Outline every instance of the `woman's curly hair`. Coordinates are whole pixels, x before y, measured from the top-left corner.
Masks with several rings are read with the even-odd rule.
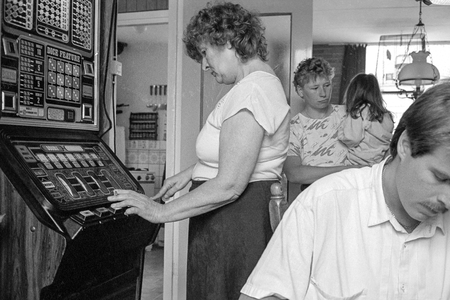
[[[333,67],[324,59],[320,57],[313,57],[302,60],[297,67],[296,71],[294,73],[294,78],[293,83],[295,88],[302,87],[311,80],[315,80],[319,77],[325,77],[331,80],[335,75]]]
[[[227,2],[213,5],[209,2],[205,8],[199,11],[197,15],[193,16],[186,28],[183,39],[188,56],[200,63],[203,57],[199,49],[200,45],[204,43],[208,43],[215,46],[224,46],[228,41],[236,51],[243,63],[256,56],[266,62],[268,53],[266,39],[264,35],[265,29],[260,20],[256,15],[251,13],[240,5]]]

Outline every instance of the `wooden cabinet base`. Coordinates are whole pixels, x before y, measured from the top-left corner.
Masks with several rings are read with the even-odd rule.
[[[159,227],[136,216],[85,228],[72,240],[67,240],[61,235],[40,223],[8,180],[4,173],[0,170],[0,215],[4,215],[0,228],[0,299],[40,300],[63,299],[78,300],[140,299],[145,246],[155,240]]]
[[[0,299],[29,299],[27,300],[39,299],[40,289],[44,286],[51,284],[55,275],[63,255],[66,245],[64,237],[40,223],[11,184],[3,172],[0,170],[0,212],[4,217],[0,225],[0,274],[1,278],[0,287]]]

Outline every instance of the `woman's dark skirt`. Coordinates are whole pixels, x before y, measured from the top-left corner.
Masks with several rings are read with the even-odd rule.
[[[191,218],[189,224],[189,233],[187,279],[187,300],[225,300],[238,299],[242,288],[265,248],[272,235],[269,216],[270,187],[275,181],[261,181],[250,183],[242,195],[232,203],[202,215]],[[197,188],[202,182],[193,182],[191,190]]]

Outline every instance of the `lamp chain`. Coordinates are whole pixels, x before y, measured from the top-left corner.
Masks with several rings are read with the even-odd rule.
[[[417,26],[423,26],[422,19],[422,1],[419,1],[419,24],[418,22]]]

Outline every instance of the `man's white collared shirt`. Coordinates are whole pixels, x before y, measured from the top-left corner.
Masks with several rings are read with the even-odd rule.
[[[322,178],[299,195],[284,216],[259,262],[241,291],[245,294],[257,298],[273,295],[292,300],[303,299],[416,299],[425,300],[450,299],[450,238],[448,232],[450,225],[450,213],[438,215],[435,219],[423,222],[409,235],[392,215],[386,205],[382,190],[381,179],[384,162],[369,168],[351,169]]]

